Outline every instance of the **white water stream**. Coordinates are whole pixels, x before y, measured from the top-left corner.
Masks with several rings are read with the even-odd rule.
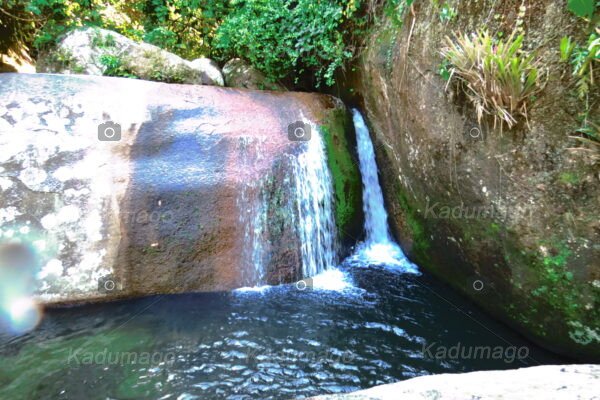
[[[378,177],[378,173],[374,150],[368,129],[362,116],[358,110],[352,109],[353,120],[357,138],[357,145],[363,188],[363,208],[365,215],[365,225],[366,237],[364,242],[359,245],[356,252],[351,261],[359,261],[366,264],[374,264],[390,266],[405,272],[418,273],[418,268],[407,259],[400,248],[391,237],[387,223],[388,216],[384,206],[384,200]]]

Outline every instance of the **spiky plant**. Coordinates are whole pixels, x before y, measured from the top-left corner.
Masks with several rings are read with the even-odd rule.
[[[486,31],[479,31],[471,34],[454,35],[454,40],[449,37],[445,38],[446,47],[441,50],[441,54],[451,65],[451,80],[454,76],[464,83],[465,92],[475,108],[480,123],[484,115],[491,115],[494,119],[494,125],[506,123],[509,129],[515,125],[519,116],[527,117],[528,104],[536,94],[543,89],[542,74],[539,67],[540,62],[535,58],[535,54],[526,52],[522,48],[524,35],[512,35],[505,40],[495,39]]]

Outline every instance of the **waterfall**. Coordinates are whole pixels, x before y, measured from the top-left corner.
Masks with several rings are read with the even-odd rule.
[[[368,129],[362,116],[358,110],[353,109],[352,113],[357,139],[358,154],[363,187],[363,208],[365,216],[365,224],[366,238],[364,242],[359,245],[357,251],[350,261],[359,261],[374,264],[382,264],[395,267],[407,272],[418,273],[417,267],[408,261],[401,249],[392,239],[389,230],[387,220],[388,216],[384,206],[383,194],[379,182],[374,150]]]
[[[254,176],[251,172],[256,164],[262,161],[262,151],[264,139],[258,139],[246,136],[240,138],[239,146],[240,164],[248,166],[243,175],[244,184],[237,200],[237,204],[240,210],[240,217],[239,221],[244,230],[244,238],[243,259],[247,264],[243,271],[243,281],[245,285],[260,285],[265,283],[266,267],[268,252],[265,241],[266,232],[268,228],[267,223],[267,207],[264,189],[266,178]]]
[[[296,188],[298,219],[297,227],[301,245],[302,270],[304,278],[313,276],[335,266],[337,261],[336,228],[333,210],[333,188],[331,175],[328,167],[324,143],[321,135],[317,133],[312,135],[311,139],[301,144],[304,148],[297,158],[294,167],[295,184]],[[314,125],[311,130],[316,131]],[[309,124],[305,118],[304,123]]]
[[[297,156],[290,158],[293,174],[290,180],[291,190],[285,193],[292,193],[293,199],[281,207],[287,208],[285,214],[294,219],[289,223],[296,228],[300,253],[302,277],[312,277],[336,266],[337,260],[337,235],[333,209],[333,187],[323,140],[315,126],[311,126],[313,134],[310,140],[296,143],[299,147]],[[271,261],[271,247],[269,242],[268,197],[266,185],[269,180],[268,176],[256,176],[251,172],[256,169],[249,167],[261,161],[261,150],[264,143],[260,140],[249,137],[242,137],[239,144],[239,155],[241,164],[249,166],[242,178],[245,183],[237,199],[240,215],[239,221],[244,230],[243,258],[246,264],[243,273],[243,285],[260,287],[265,284],[268,266]],[[309,121],[304,118],[303,123],[311,125]]]

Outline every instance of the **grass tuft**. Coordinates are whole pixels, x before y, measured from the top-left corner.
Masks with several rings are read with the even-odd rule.
[[[513,35],[504,40],[495,39],[485,31],[480,31],[472,34],[456,35],[453,41],[450,37],[445,37],[446,47],[442,49],[441,54],[451,67],[450,72],[450,78],[455,77],[464,83],[464,91],[476,109],[478,119],[480,123],[485,114],[494,117],[494,127],[499,122],[501,126],[505,123],[510,130],[518,121],[518,117],[522,116],[527,119],[528,105],[543,88],[545,84],[542,80],[543,73],[540,73],[539,60],[535,58],[535,54],[526,52],[522,48],[524,35]]]

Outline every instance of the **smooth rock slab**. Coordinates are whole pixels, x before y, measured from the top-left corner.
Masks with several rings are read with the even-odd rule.
[[[503,371],[485,371],[457,374],[442,374],[419,377],[396,383],[378,386],[369,389],[341,395],[330,395],[314,397],[313,400],[439,400],[492,399],[529,400],[538,399],[569,400],[598,399],[598,387],[600,379],[600,365],[564,365],[562,366],[542,366]]]
[[[259,283],[248,246],[254,238],[253,218],[249,216],[261,200],[267,209],[267,224],[277,224],[276,229],[264,228],[259,239],[268,244],[269,259],[264,260],[267,283],[291,281],[299,277],[301,265],[294,216],[296,206],[291,189],[291,165],[304,144],[288,140],[288,124],[304,118],[318,127],[343,105],[329,96],[301,93],[282,94],[201,86],[173,85],[120,78],[82,76],[3,74],[0,78],[0,243],[21,242],[34,249],[41,267],[36,276],[36,293],[46,304],[121,298],[147,294],[227,290]],[[121,126],[121,141],[99,141],[99,126],[111,121]],[[107,280],[117,284],[114,290],[105,290]]]

